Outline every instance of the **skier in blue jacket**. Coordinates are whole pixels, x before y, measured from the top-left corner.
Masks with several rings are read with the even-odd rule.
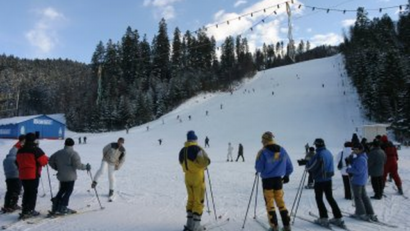
[[[363,144],[358,143],[353,144],[353,154],[349,156],[346,160],[348,166],[346,171],[351,177],[351,181],[356,210],[355,212],[355,216],[360,219],[367,220],[378,221],[377,217],[374,212],[371,202],[367,194],[366,189],[366,185],[368,177],[368,171],[367,156],[364,150]]]
[[[324,140],[321,138],[317,138],[314,142],[316,149],[316,153],[311,160],[307,163],[306,167],[308,172],[313,175],[314,180],[315,184],[314,186],[315,196],[316,201],[319,211],[319,218],[315,222],[323,226],[329,226],[329,222],[330,223],[340,226],[344,226],[344,221],[343,221],[341,212],[337,203],[333,197],[332,192],[332,178],[334,174],[334,169],[333,156],[330,151],[326,149]],[[328,219],[328,214],[327,210],[323,201],[323,194],[325,195],[326,199],[331,207],[332,211],[335,217],[329,220]]]
[[[261,175],[264,196],[265,200],[267,213],[271,231],[275,231],[279,230],[277,217],[275,209],[275,203],[279,210],[282,220],[283,226],[284,226],[282,230],[287,231],[291,231],[290,222],[290,218],[283,197],[284,194],[283,189],[283,184],[289,182],[289,176],[293,171],[293,167],[289,156],[284,148],[276,144],[273,139],[274,135],[270,132],[265,132],[262,136],[262,140],[263,148],[258,152],[255,165],[255,169]]]

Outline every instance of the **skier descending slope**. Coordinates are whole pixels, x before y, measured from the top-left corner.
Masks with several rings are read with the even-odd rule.
[[[271,231],[279,231],[277,217],[275,209],[275,203],[279,210],[282,220],[284,226],[283,231],[291,231],[290,223],[290,219],[283,197],[284,194],[283,189],[283,183],[289,183],[289,176],[293,171],[293,167],[290,159],[285,149],[274,142],[272,132],[265,132],[262,136],[262,140],[263,148],[258,152],[255,165],[255,170],[261,174],[263,190],[265,200],[267,213]]]
[[[185,182],[188,195],[187,203],[186,207],[187,215],[187,222],[184,228],[184,231],[199,231],[204,229],[200,224],[204,206],[205,183],[204,178],[204,172],[208,165],[210,164],[210,160],[205,151],[198,145],[197,140],[198,139],[194,131],[189,131],[187,134],[187,142],[185,142],[184,148],[182,148],[179,154],[179,161],[185,174]]]

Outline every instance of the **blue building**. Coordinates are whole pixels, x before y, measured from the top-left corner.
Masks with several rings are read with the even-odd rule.
[[[62,115],[58,114],[61,116],[51,115],[36,115],[30,116],[14,117],[10,118],[0,119],[0,138],[18,138],[20,135],[30,133],[28,132],[36,133],[40,139],[64,139],[66,126]]]

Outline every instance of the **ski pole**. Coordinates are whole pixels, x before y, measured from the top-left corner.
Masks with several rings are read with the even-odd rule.
[[[256,181],[256,185],[255,200],[254,215],[254,219],[256,219],[257,202],[258,195],[258,191],[259,185],[258,187],[259,183],[259,180]]]
[[[215,205],[213,193],[211,180],[208,168],[206,169],[209,183],[211,198],[213,206],[215,218],[216,221],[217,219],[216,207]]]
[[[43,193],[43,195],[39,196],[43,198],[47,195],[46,194],[44,186],[43,179],[44,178],[40,177],[42,187]]]
[[[294,224],[297,212],[299,205],[303,190],[303,186],[305,182],[307,174],[307,173],[306,169],[303,174],[300,182],[299,187],[296,194],[295,199],[292,206],[291,213],[290,213],[292,218],[293,215],[292,224],[292,225]]]
[[[47,167],[47,172],[49,184],[50,192],[51,199],[53,199],[53,195],[52,190],[51,182],[49,170],[49,166],[47,164],[46,169]]]
[[[211,213],[209,205],[208,193],[205,187],[205,192],[207,207],[207,213],[210,214]]]
[[[255,188],[256,183],[258,179],[258,174],[256,171],[255,176],[254,182],[253,184],[250,197],[246,212],[243,225],[242,228],[243,229],[244,229],[247,217],[249,210],[250,205],[252,200],[253,193]]]
[[[96,187],[94,187],[94,191],[98,202],[100,206],[100,209],[104,209],[104,207],[103,207],[99,198],[99,197]],[[87,171],[90,177],[91,181],[93,181],[93,179],[91,171]]]

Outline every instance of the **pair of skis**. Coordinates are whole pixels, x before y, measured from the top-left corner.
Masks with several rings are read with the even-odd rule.
[[[353,219],[359,220],[364,222],[368,222],[374,224],[376,224],[382,226],[393,228],[398,228],[398,226],[396,225],[391,224],[381,221],[377,220],[379,221],[373,221],[369,219],[368,220],[364,220],[356,216],[355,215],[355,214],[349,212],[343,211],[342,210],[342,214],[343,214]]]

